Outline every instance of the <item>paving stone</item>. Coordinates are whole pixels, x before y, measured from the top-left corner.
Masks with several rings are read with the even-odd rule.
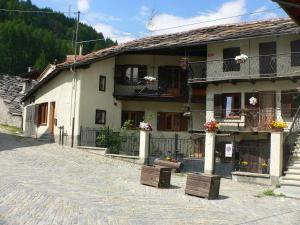
[[[139,184],[140,174],[140,166],[93,154],[86,151],[62,147],[55,144],[47,144],[28,139],[7,135],[0,132],[0,224],[11,224],[15,225],[22,224],[34,225],[39,224],[93,224],[138,224],[147,225],[160,224],[164,225],[171,224],[282,224],[294,225],[300,224],[300,200],[278,197],[255,197],[265,191],[267,187],[256,185],[235,183],[228,179],[222,179],[220,193],[222,197],[218,200],[208,200],[185,195],[184,191],[186,177],[172,174],[171,182],[173,186],[169,189],[157,189]]]

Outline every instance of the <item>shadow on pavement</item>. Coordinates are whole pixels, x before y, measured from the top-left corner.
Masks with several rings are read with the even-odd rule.
[[[34,139],[25,137],[18,136],[10,134],[4,133],[0,131],[0,152],[3,151],[12,150],[16,150],[19,148],[21,148],[33,146],[38,146],[46,144],[49,144],[46,142],[38,141]]]

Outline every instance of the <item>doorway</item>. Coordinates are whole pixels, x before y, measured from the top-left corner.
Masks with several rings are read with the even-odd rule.
[[[259,46],[259,60],[260,76],[269,76],[276,75],[277,71],[277,65],[276,46],[276,42],[268,42],[266,43],[260,43]]]
[[[50,130],[51,134],[54,134],[55,120],[55,102],[51,102],[50,105]]]

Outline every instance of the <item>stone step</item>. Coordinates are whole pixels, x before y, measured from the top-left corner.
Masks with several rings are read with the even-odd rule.
[[[285,176],[281,177],[282,180],[296,180],[300,181],[300,174],[288,174]]]
[[[286,171],[296,173],[300,173],[300,168],[294,167],[295,166],[291,167],[288,167],[288,170]]]
[[[285,171],[284,174],[289,175],[300,175],[300,171]]]
[[[282,180],[280,183],[281,186],[291,186],[300,187],[300,181],[293,180],[289,180],[285,181],[287,180]]]
[[[294,166],[300,165],[300,160],[296,159],[292,159],[289,164],[289,166],[293,166],[296,165]]]

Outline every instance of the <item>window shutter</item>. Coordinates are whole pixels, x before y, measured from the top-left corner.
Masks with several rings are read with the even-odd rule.
[[[157,115],[157,130],[164,130],[164,126],[165,122],[164,124],[165,118],[165,114],[161,112],[158,112]]]
[[[292,115],[292,103],[293,97],[290,93],[284,92],[282,92],[281,95],[281,109],[283,116],[286,116],[291,117]]]
[[[291,66],[300,66],[300,40],[296,40],[291,42]]]
[[[115,77],[117,82],[119,83],[123,81],[124,79],[124,78],[126,67],[122,65],[116,65],[115,68]]]
[[[188,129],[188,119],[187,118],[182,115],[184,114],[181,114],[181,126],[180,130],[183,131],[187,131]]]
[[[215,94],[214,97],[214,115],[216,119],[218,119],[222,117],[222,94]]]
[[[139,72],[138,76],[139,80],[145,78],[143,77],[147,76],[147,66],[143,65],[141,66],[139,66]]]

